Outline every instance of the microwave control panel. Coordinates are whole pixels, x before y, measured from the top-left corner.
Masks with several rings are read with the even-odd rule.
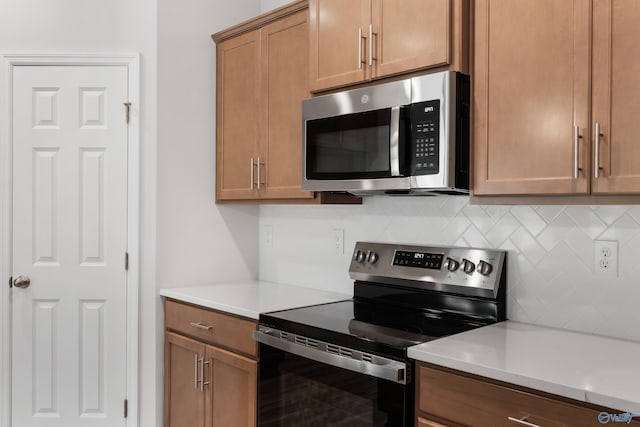
[[[409,133],[410,137],[410,141],[408,153],[409,157],[409,164],[411,175],[416,175],[439,174],[439,134],[440,100],[433,100],[412,104],[409,109],[411,128]]]

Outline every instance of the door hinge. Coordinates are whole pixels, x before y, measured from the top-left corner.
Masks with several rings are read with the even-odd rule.
[[[129,267],[129,256],[128,252],[125,252],[125,270],[128,271]]]
[[[127,418],[128,416],[128,401],[126,398],[124,401],[124,418]]]
[[[9,279],[9,287],[12,288],[13,286],[13,279],[12,275]]]
[[[129,124],[130,120],[130,113],[131,103],[129,102],[125,102],[123,103],[126,109],[126,123]]]

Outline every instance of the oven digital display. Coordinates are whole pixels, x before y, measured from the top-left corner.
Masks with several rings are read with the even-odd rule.
[[[420,252],[406,251],[396,251],[393,260],[393,265],[413,267],[438,270],[441,269],[443,261],[444,255],[440,254]]]

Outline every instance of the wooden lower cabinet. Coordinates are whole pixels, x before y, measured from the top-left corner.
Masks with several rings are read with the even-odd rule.
[[[420,427],[513,427],[531,425],[543,427],[580,427],[601,425],[597,416],[604,411],[614,414],[622,412],[604,408],[495,381],[426,364],[419,363],[416,397],[416,425]],[[640,425],[639,421],[633,421],[631,425]]]
[[[256,325],[254,321],[169,300],[165,303],[165,329],[164,427],[255,427],[257,423],[257,346],[251,335]]]

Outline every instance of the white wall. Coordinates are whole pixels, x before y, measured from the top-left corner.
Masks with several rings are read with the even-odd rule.
[[[259,14],[258,0],[247,0],[230,2],[222,0],[199,1],[196,7],[187,7],[182,3],[171,0],[159,0],[158,5],[158,256],[158,287],[173,287],[216,280],[258,277],[258,210],[256,206],[215,205],[215,45],[210,36],[215,32]]]
[[[215,204],[215,45],[210,37],[213,33],[260,14],[258,0],[198,0],[184,3],[171,0],[158,0],[158,57],[157,116],[158,122],[157,157],[157,288],[176,287],[205,282],[258,277],[258,208],[254,206],[223,206]],[[157,405],[157,421],[142,426],[160,425],[162,405],[163,310],[160,300],[155,294],[149,304],[154,306],[157,313],[154,324],[157,361],[155,398]]]
[[[291,2],[291,0],[260,0],[260,7],[261,13],[264,13],[276,8],[280,7],[286,4]]]
[[[640,341],[638,305],[640,295],[640,206],[485,206],[469,205],[466,197],[368,197],[362,206],[261,206],[260,211],[261,235],[265,225],[273,225],[273,247],[267,247],[261,237],[260,279],[352,293],[352,282],[348,275],[348,267],[354,243],[358,240],[423,244],[501,248],[508,251],[508,315],[510,319]],[[595,239],[619,241],[619,278],[611,278],[595,275],[593,269],[594,244]],[[332,229],[345,229],[345,255],[336,255],[333,248]]]

